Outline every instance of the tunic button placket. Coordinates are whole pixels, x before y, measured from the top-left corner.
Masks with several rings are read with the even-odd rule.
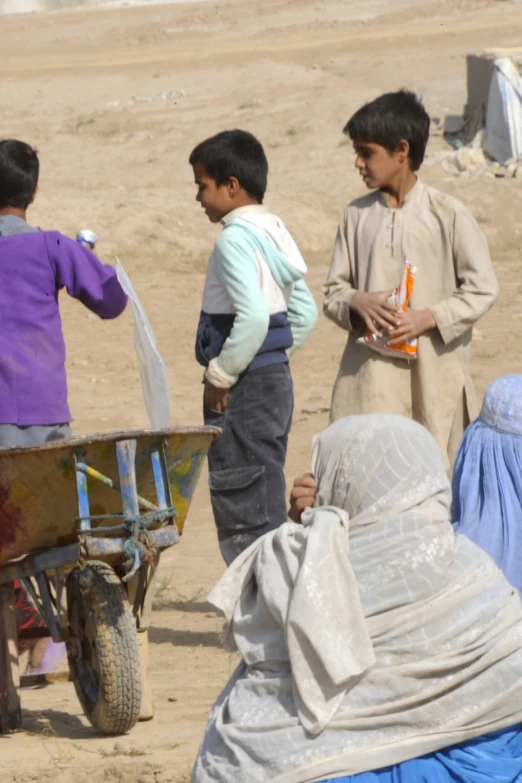
[[[394,245],[395,237],[396,215],[396,209],[387,208],[391,214],[390,221],[387,225],[387,227],[390,232],[390,240],[386,243],[386,247],[390,249],[391,253],[391,257],[394,257]]]

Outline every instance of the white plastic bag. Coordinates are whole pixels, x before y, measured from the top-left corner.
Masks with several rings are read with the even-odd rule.
[[[130,280],[118,259],[116,259],[116,269],[118,281],[129,298],[132,308],[135,326],[133,340],[139,363],[141,380],[144,400],[152,429],[161,429],[169,426],[170,414],[170,399],[168,382],[165,364],[156,346],[156,340],[152,328],[141,303]]]

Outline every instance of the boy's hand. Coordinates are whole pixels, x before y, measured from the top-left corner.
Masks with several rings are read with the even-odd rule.
[[[295,522],[300,522],[301,516],[305,509],[314,505],[316,497],[317,489],[316,481],[312,474],[304,474],[294,480],[294,484],[290,496],[290,507],[288,513],[289,518]]]
[[[381,329],[390,329],[398,325],[398,319],[399,315],[395,306],[387,302],[394,290],[389,291],[369,292],[357,291],[351,300],[350,306],[364,321],[368,329],[375,334],[379,334]]]
[[[218,412],[224,412],[228,404],[228,400],[230,392],[230,389],[224,389],[213,386],[209,381],[205,379],[204,392],[204,400],[207,407]]]
[[[436,327],[436,323],[430,309],[418,310],[409,308],[398,316],[399,325],[395,328],[390,330],[392,337],[386,344],[392,346],[397,343],[420,336],[422,334]]]

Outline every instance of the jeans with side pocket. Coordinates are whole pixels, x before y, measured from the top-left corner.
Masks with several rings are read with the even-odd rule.
[[[225,412],[221,413],[204,406],[204,424],[219,426],[224,433],[213,442],[208,453],[210,494],[220,549],[227,565],[259,537],[278,527],[287,520],[284,467],[293,411],[293,384],[288,363],[278,363],[246,373],[231,390]]]

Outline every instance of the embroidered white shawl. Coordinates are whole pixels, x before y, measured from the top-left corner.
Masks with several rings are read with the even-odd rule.
[[[318,507],[305,513],[302,525],[288,523],[254,543],[228,570],[208,598],[228,617],[227,645],[240,651],[243,659],[213,708],[193,772],[193,783],[308,783],[374,769],[403,761],[522,721],[522,611],[520,599],[490,558],[464,536],[455,536],[449,522],[450,491],[442,458],[434,440],[422,426],[399,416],[354,416],[336,422],[314,440],[313,467],[319,486]]]

